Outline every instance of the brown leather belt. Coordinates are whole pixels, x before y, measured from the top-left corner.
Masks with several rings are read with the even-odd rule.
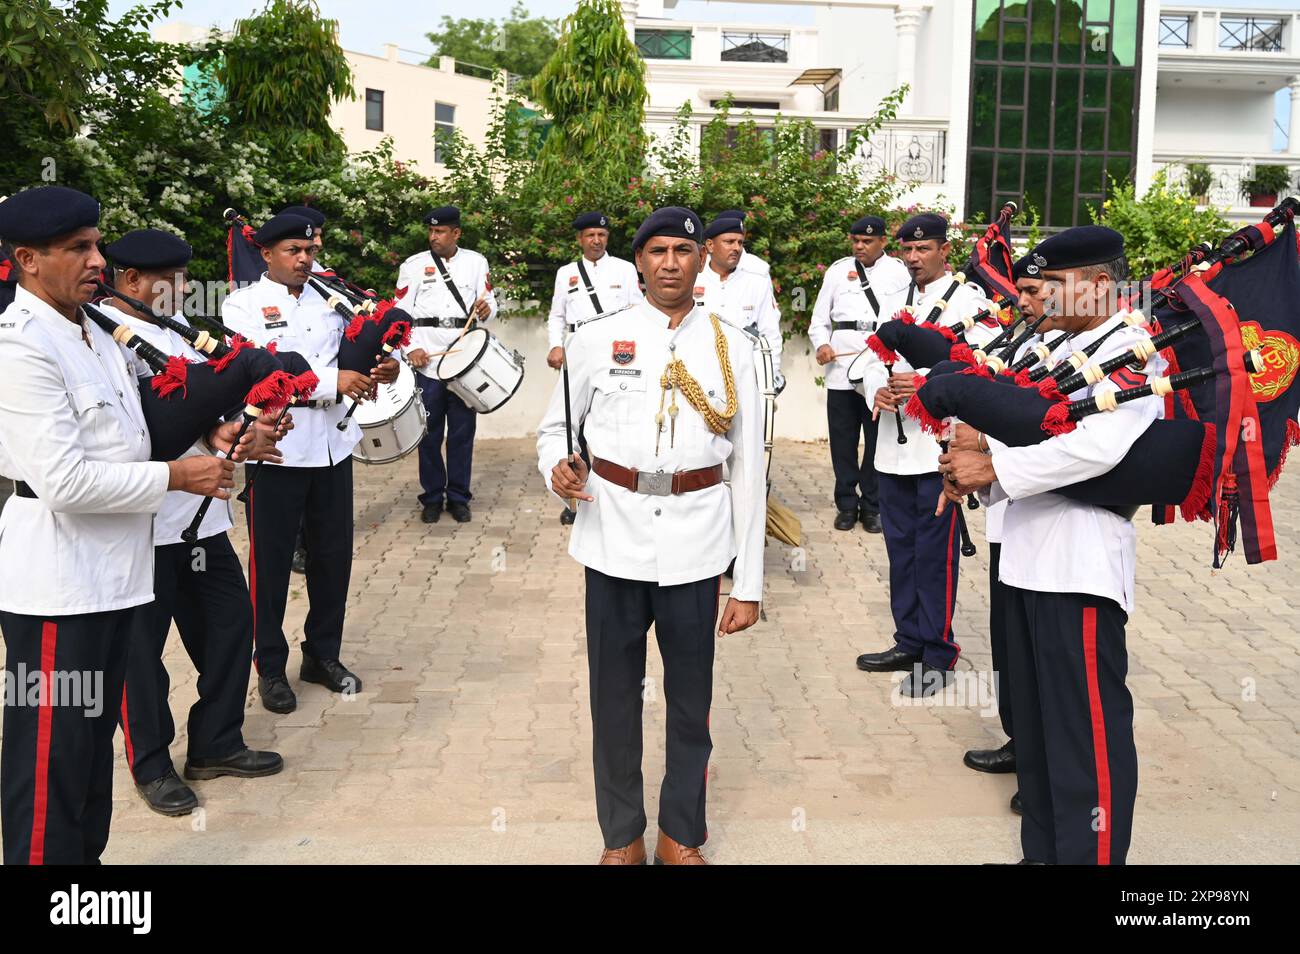
[[[710,467],[673,473],[640,471],[628,468],[597,457],[592,457],[592,470],[604,480],[634,492],[659,496],[676,495],[704,489],[719,484],[723,478],[723,468],[721,464]]]

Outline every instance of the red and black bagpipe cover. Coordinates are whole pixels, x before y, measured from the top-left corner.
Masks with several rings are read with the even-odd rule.
[[[983,288],[988,298],[994,301],[1002,299],[1009,303],[1016,303],[1018,295],[1012,276],[1013,264],[1013,253],[1008,238],[1011,217],[1014,213],[1012,207],[1004,206],[997,218],[976,242],[965,270],[967,277]],[[1005,309],[1001,314],[1010,314]]]
[[[0,314],[14,301],[17,279],[13,263],[1,248],[0,251]]]
[[[395,349],[409,345],[413,325],[411,316],[401,308],[396,307],[391,299],[380,302],[372,314],[358,314],[347,326],[339,343],[338,369],[369,374],[384,356],[383,344]]]
[[[959,343],[954,331],[935,324],[918,324],[910,313],[905,310],[895,315],[894,319],[882,323],[866,341],[866,346],[886,364],[891,365],[897,362],[899,354],[914,368],[929,368],[941,362],[948,360]]]
[[[1276,559],[1276,544],[1268,493],[1280,474],[1289,447],[1300,439],[1295,417],[1300,409],[1300,391],[1292,387],[1300,359],[1300,264],[1297,260],[1295,226],[1290,220],[1279,231],[1264,222],[1238,231],[1253,251],[1251,255],[1189,275],[1173,286],[1168,302],[1154,309],[1161,324],[1195,315],[1207,333],[1180,340],[1163,352],[1172,371],[1211,363],[1221,374],[1181,395],[1166,398],[1166,414],[1219,421],[1212,494],[1201,517],[1216,522],[1214,565],[1219,566],[1240,537],[1248,564]],[[1266,367],[1255,374],[1246,370],[1242,358],[1247,351],[1258,350]],[[1158,523],[1169,522],[1171,514],[1157,510],[1152,517]]]
[[[1029,446],[1074,430],[1079,425],[1069,417],[1069,402],[1049,377],[1035,386],[1020,386],[1011,377],[955,373],[946,366],[924,377],[905,411],[920,422],[922,429],[935,434],[942,430],[944,418],[954,417],[1009,446]],[[1204,477],[1213,440],[1213,428],[1192,420],[1154,420],[1115,467],[1105,474],[1058,488],[1056,492],[1075,500],[1093,505],[1124,508],[1156,504],[1180,506],[1208,497]]]

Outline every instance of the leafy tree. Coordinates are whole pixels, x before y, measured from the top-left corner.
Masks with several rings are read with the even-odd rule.
[[[350,69],[337,39],[338,22],[322,18],[315,0],[269,0],[261,14],[237,22],[228,39],[215,32],[195,62],[210,69],[225,93],[224,112],[231,125],[287,154],[294,153],[314,161],[343,155],[345,148],[341,138],[330,124],[331,103],[355,96]]]
[[[1144,278],[1179,260],[1194,246],[1202,241],[1217,242],[1231,231],[1231,226],[1218,209],[1198,210],[1196,201],[1183,190],[1168,184],[1166,169],[1155,173],[1151,186],[1141,197],[1137,196],[1133,182],[1112,182],[1110,197],[1104,201],[1101,215],[1093,214],[1093,220],[1116,230],[1124,236],[1126,253],[1132,271],[1136,277]]]
[[[647,141],[643,123],[647,96],[644,62],[627,34],[618,0],[580,0],[577,9],[564,22],[557,50],[532,84],[533,98],[547,110],[554,124],[539,156],[542,174],[552,176],[564,170],[581,169],[585,176],[608,179],[624,179],[641,171]]]
[[[507,18],[498,23],[490,19],[458,18],[442,17],[439,30],[425,34],[435,48],[435,57],[445,55],[468,63],[507,71],[532,80],[556,51],[558,20],[530,16],[522,2],[516,2]]]

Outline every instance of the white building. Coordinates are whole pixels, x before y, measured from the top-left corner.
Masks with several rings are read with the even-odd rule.
[[[672,17],[676,0],[624,0],[630,28],[649,69],[648,128],[662,135],[686,101],[700,126],[713,116],[716,102],[728,93],[758,121],[780,115],[812,120],[824,145],[843,143],[844,132],[869,118],[885,95],[905,83],[912,89],[901,112],[872,142],[867,156],[871,170],[887,170],[916,185],[908,201],[945,200],[963,217],[981,212],[989,218],[1006,198],[1025,199],[1054,227],[1088,221],[1088,206],[1101,203],[1108,178],[1131,176],[1144,189],[1157,168],[1168,164],[1179,178],[1187,161],[1206,162],[1214,175],[1208,199],[1244,218],[1251,214],[1239,184],[1260,164],[1288,166],[1293,186],[1300,167],[1300,14],[1294,10],[1175,5],[1154,0],[784,0],[784,5],[813,8],[813,26],[693,22]],[[1292,108],[1287,152],[1273,152],[1275,93],[1289,85]]]

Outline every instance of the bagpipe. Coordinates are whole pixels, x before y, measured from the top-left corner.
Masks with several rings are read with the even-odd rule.
[[[1062,488],[1057,492],[1084,502],[1130,510],[1151,504],[1155,523],[1172,522],[1180,511],[1183,519],[1215,521],[1214,567],[1235,548],[1238,526],[1243,530],[1248,564],[1277,557],[1267,491],[1277,481],[1289,447],[1300,442],[1300,392],[1290,387],[1300,366],[1300,263],[1294,217],[1300,203],[1289,197],[1257,224],[1235,231],[1215,248],[1203,242],[1178,263],[1151,278],[1150,320],[1127,308],[1137,299],[1130,295],[1112,329],[1052,368],[1046,362],[1066,334],[1038,346],[998,373],[971,360],[956,360],[950,343],[949,360],[934,363],[906,410],[929,432],[938,432],[945,417],[955,417],[1005,443],[1020,447],[1072,430],[1089,414],[1112,410],[1133,399],[1155,396],[1164,403],[1164,418],[1152,423],[1117,466],[1105,475]],[[1123,352],[1099,363],[1091,360],[1105,340],[1125,327],[1142,329],[1143,335]],[[1110,378],[1122,387],[1070,403],[1067,395]],[[1167,364],[1168,374],[1134,386],[1140,372],[1157,354]]]

